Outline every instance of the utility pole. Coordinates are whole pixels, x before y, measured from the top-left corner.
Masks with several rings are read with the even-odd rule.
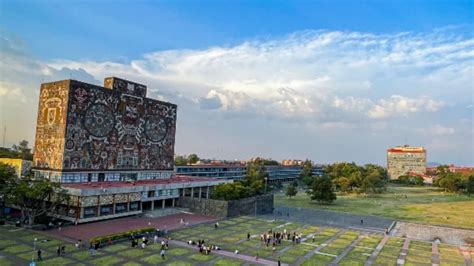
[[[4,125],[3,138],[2,147],[5,148],[5,144],[6,134],[6,125]]]

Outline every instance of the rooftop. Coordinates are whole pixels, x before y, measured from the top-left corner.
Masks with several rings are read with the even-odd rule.
[[[127,187],[140,186],[149,186],[167,184],[177,184],[181,183],[185,184],[201,182],[210,182],[223,181],[222,179],[212,178],[206,178],[200,177],[198,178],[186,176],[176,176],[170,179],[163,179],[143,180],[131,182],[111,181],[113,182],[102,182],[80,183],[63,183],[62,185],[63,187],[79,189],[98,188],[102,188],[100,189],[107,188]]]

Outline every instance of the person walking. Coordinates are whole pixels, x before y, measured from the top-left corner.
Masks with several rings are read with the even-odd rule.
[[[37,254],[37,259],[38,261],[42,261],[42,250],[40,249],[38,249]]]
[[[164,260],[165,258],[165,250],[163,249],[161,249],[160,254],[162,259]]]
[[[247,240],[250,240],[250,233],[247,233]]]
[[[281,260],[279,256],[278,258],[277,265],[280,266],[281,266]]]
[[[361,226],[362,224],[363,226],[363,222],[364,222],[362,218],[360,221]]]
[[[60,244],[57,248],[56,252],[58,257],[59,256],[61,255],[61,248]]]

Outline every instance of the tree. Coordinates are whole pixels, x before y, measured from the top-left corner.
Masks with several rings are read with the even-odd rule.
[[[188,164],[188,162],[185,156],[177,155],[175,158],[175,165],[178,166],[184,166]]]
[[[16,173],[14,168],[8,164],[2,163],[0,161],[0,216],[3,216],[3,212],[5,205],[5,200],[7,196],[11,194],[11,190],[13,186],[15,183],[16,177]]]
[[[300,173],[300,178],[304,180],[305,177],[312,177],[312,162],[309,160],[305,160],[304,164],[303,162],[303,167],[301,172]]]
[[[297,191],[296,187],[291,184],[287,187],[286,194],[286,196],[290,197],[290,200],[292,196],[296,196],[297,192]]]
[[[199,157],[195,154],[190,154],[187,159],[188,163],[191,164],[195,164],[199,161]]]
[[[445,189],[445,191],[450,192],[458,192],[462,187],[463,186],[462,181],[462,175],[459,173],[454,173],[448,172],[446,173],[442,173],[440,174],[436,183],[439,186]]]
[[[341,177],[334,179],[334,181],[333,181],[337,189],[342,192],[347,192],[351,190],[350,186],[351,182],[348,178],[344,177]]]
[[[363,180],[361,185],[359,189],[360,192],[367,193],[382,193],[385,189],[385,182],[381,174],[378,170],[372,170]]]
[[[333,190],[332,183],[330,178],[326,176],[322,176],[324,177],[315,177],[312,185],[312,189],[306,193],[310,194],[311,200],[315,200],[321,203],[325,203],[327,204],[332,202],[337,199],[336,195]]]
[[[62,189],[59,183],[55,183],[45,179],[37,180],[27,178],[19,179],[12,188],[6,198],[7,202],[18,206],[21,211],[23,220],[27,217],[29,221],[29,225],[33,225],[35,218],[52,211],[57,208],[61,204],[66,204],[69,199],[69,196],[64,189]]]
[[[466,186],[467,192],[469,195],[474,194],[474,175],[470,175],[467,180],[467,182]]]
[[[255,189],[255,193],[259,194],[263,193],[264,184],[265,182],[265,178],[268,178],[268,174],[263,164],[264,163],[253,162],[255,163],[249,163],[247,166],[247,172],[245,178],[245,184],[249,187],[253,187],[251,188]]]

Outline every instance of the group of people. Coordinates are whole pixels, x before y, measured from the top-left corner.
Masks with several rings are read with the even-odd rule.
[[[205,245],[205,240],[201,240],[199,239],[197,243],[193,240],[190,240],[186,243],[189,245],[197,245],[199,252],[206,255],[209,255],[212,250],[221,250],[221,248],[217,246],[211,245]]]
[[[272,248],[275,252],[277,244],[278,245],[282,243],[280,242],[285,239],[290,240],[294,243],[301,243],[302,238],[302,234],[301,233],[293,232],[292,234],[288,232],[285,228],[283,232],[279,232],[271,230],[267,232],[260,235],[260,240],[268,247],[272,244]],[[250,233],[247,233],[247,239],[250,240]]]

